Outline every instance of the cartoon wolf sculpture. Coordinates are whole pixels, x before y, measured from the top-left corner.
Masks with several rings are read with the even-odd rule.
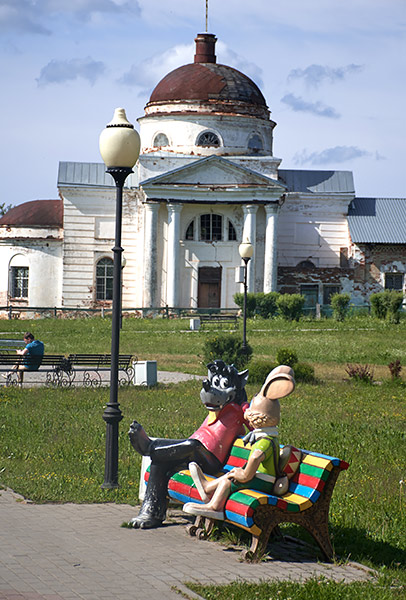
[[[200,396],[209,413],[200,427],[187,439],[180,440],[162,439],[150,439],[140,424],[136,420],[131,424],[129,432],[130,442],[136,451],[151,458],[150,474],[146,493],[138,516],[129,521],[134,528],[155,528],[161,526],[166,516],[167,504],[167,489],[169,478],[177,471],[188,468],[189,462],[196,462],[206,473],[216,475],[226,462],[233,443],[237,436],[245,434],[244,424],[251,428],[244,418],[244,412],[248,407],[245,387],[248,377],[248,369],[239,373],[233,365],[226,365],[222,360],[216,360],[208,365],[208,378],[203,381]]]

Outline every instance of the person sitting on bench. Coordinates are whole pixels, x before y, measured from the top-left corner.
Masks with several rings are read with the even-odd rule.
[[[24,371],[37,371],[41,365],[44,353],[44,343],[35,339],[33,334],[29,332],[24,334],[24,342],[27,344],[23,350],[17,349],[16,351],[21,357],[20,361],[12,369],[17,372],[18,383],[23,384],[23,375]]]

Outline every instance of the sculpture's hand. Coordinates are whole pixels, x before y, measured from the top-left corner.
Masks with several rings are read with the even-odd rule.
[[[246,473],[244,469],[239,467],[234,467],[229,473],[227,477],[228,479],[242,483],[243,483],[247,480]]]
[[[242,439],[244,446],[247,444],[253,444],[255,441],[255,434],[251,431],[247,433]]]
[[[140,424],[135,420],[131,423],[128,433],[133,433],[137,431],[138,428],[139,430]]]

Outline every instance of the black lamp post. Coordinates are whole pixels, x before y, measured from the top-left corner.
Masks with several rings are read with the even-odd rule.
[[[118,401],[118,380],[119,346],[121,311],[122,255],[123,249],[121,245],[122,207],[122,193],[125,180],[130,173],[138,158],[140,149],[140,141],[139,134],[127,120],[124,109],[118,107],[115,111],[113,119],[106,127],[100,135],[100,153],[107,167],[107,171],[114,179],[116,186],[116,202],[115,245],[113,249],[114,260],[113,267],[113,294],[111,360],[110,385],[110,398],[103,415],[103,419],[106,423],[106,438],[105,471],[103,489],[112,489],[118,487],[118,442],[119,426],[122,416]]]
[[[240,256],[244,262],[244,295],[243,318],[243,351],[246,352],[247,345],[246,334],[247,310],[247,285],[248,263],[252,257],[253,253],[253,247],[249,241],[244,241],[239,246],[239,252]]]

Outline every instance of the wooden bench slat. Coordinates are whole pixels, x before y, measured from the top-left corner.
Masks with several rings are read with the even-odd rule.
[[[329,476],[329,471],[326,471],[326,470],[316,466],[307,464],[302,462],[300,466],[300,473],[311,476],[321,479],[325,481]],[[296,473],[293,478],[294,480],[297,475]]]
[[[323,469],[327,469],[328,471],[332,471],[333,466],[332,462],[325,458],[320,456],[316,456],[308,454],[307,454],[303,456],[302,461],[304,463],[319,467]]]

